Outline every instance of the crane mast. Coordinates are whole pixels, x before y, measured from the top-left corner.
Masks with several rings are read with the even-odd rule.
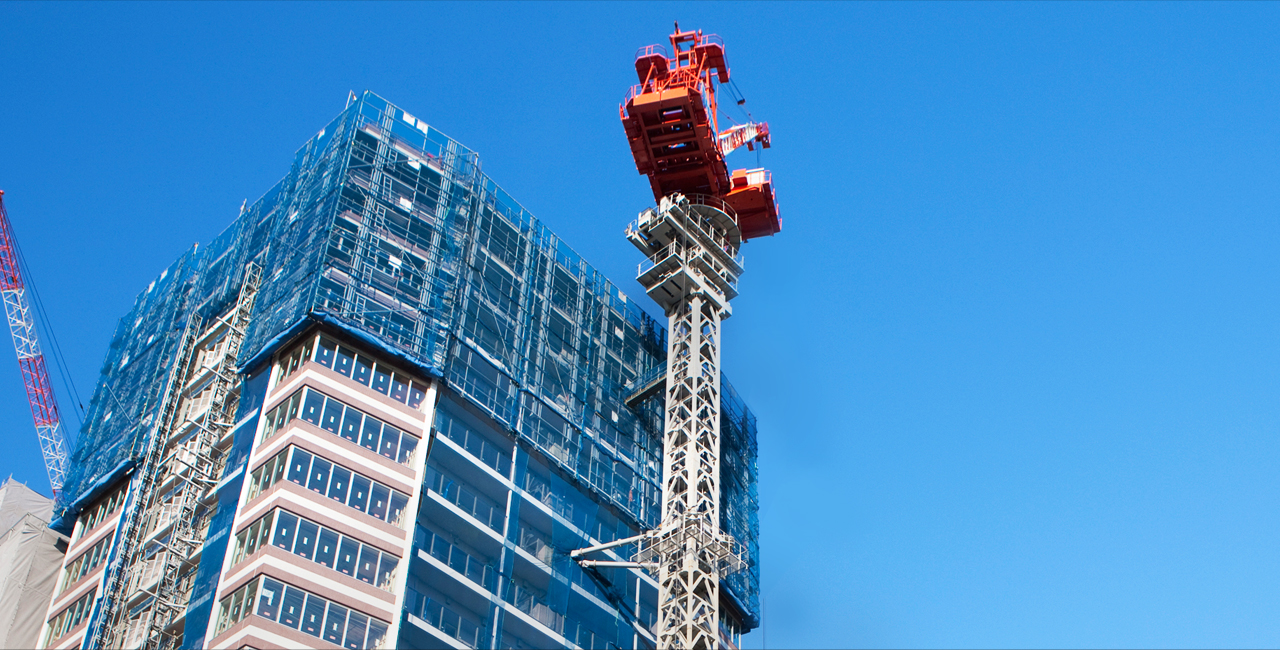
[[[3,202],[4,191],[0,191],[0,289],[24,384],[52,490],[57,496],[63,486],[68,458],[68,447],[61,425],[61,421],[45,362],[39,343],[34,315],[27,300],[17,252],[17,246]]]
[[[720,37],[677,28],[670,37],[672,56],[656,44],[638,50],[635,65],[640,83],[631,89],[619,111],[639,173],[647,175],[658,207],[644,210],[626,230],[626,236],[648,259],[637,278],[669,319],[663,445],[662,519],[658,529],[571,553],[584,566],[629,566],[647,569],[659,578],[657,647],[704,649],[732,646],[720,631],[720,579],[745,567],[742,545],[720,526],[720,493],[721,325],[731,314],[730,301],[738,295],[737,282],[743,270],[740,248],[745,240],[779,233],[780,223],[770,172],[760,169],[728,171],[724,156],[741,145],[770,147],[768,124],[750,122],[719,131],[716,88],[731,78]],[[638,550],[628,563],[585,559],[586,555],[633,542]]]

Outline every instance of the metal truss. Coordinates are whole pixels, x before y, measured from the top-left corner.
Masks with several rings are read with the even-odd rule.
[[[0,291],[19,363],[25,389],[28,397],[41,450],[52,489],[56,495],[62,491],[69,458],[69,452],[43,354],[40,347],[33,313],[26,297],[26,292],[17,245],[3,203],[3,192],[0,190]]]
[[[627,238],[648,257],[637,278],[668,315],[669,327],[663,455],[663,491],[662,520],[658,529],[634,537],[572,552],[583,566],[645,568],[659,577],[658,646],[662,648],[710,649],[720,647],[719,616],[719,579],[745,567],[743,547],[720,528],[720,334],[722,321],[731,314],[729,300],[737,295],[736,282],[743,269],[737,253],[742,240],[730,208],[714,197],[676,195],[664,196],[657,211],[646,210],[627,231]],[[633,543],[638,549],[630,561],[586,560],[586,555]]]
[[[98,636],[84,647],[162,650],[178,647],[182,639],[181,620],[187,609],[192,581],[205,540],[211,511],[203,503],[216,485],[225,461],[218,444],[230,430],[238,398],[237,360],[248,327],[262,277],[261,267],[253,263],[247,266],[236,306],[206,329],[199,315],[193,313],[188,321],[154,437],[140,472],[134,479],[135,506],[128,516],[118,550],[119,564],[107,577]],[[191,408],[195,390],[207,398],[207,408]]]

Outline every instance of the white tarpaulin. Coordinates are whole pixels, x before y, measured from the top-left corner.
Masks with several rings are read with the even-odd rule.
[[[0,648],[35,648],[54,590],[66,547],[66,538],[48,528],[53,502],[10,478],[0,488]]]

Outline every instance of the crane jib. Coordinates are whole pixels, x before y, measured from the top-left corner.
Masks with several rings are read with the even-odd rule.
[[[52,489],[57,496],[63,486],[69,455],[68,445],[60,425],[60,417],[44,358],[40,348],[33,313],[26,299],[24,285],[17,258],[15,241],[3,200],[4,192],[0,190],[0,297],[3,301],[35,427]]]

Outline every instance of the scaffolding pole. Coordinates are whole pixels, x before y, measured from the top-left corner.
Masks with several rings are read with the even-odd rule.
[[[184,616],[189,598],[190,581],[207,534],[207,517],[200,516],[202,502],[216,482],[224,463],[217,444],[230,429],[235,408],[237,359],[247,331],[262,276],[261,267],[251,262],[246,268],[243,284],[234,308],[206,330],[198,313],[189,318],[163,405],[161,419],[136,482],[136,504],[128,516],[120,541],[119,562],[107,576],[97,631],[85,648],[142,648],[148,650],[167,650],[180,644],[182,634],[174,625]],[[183,409],[189,376],[207,371],[210,376],[208,410]],[[195,357],[200,343],[214,338],[215,346]],[[172,483],[172,498],[164,501],[161,488]],[[190,430],[190,439],[174,440],[177,433]]]

